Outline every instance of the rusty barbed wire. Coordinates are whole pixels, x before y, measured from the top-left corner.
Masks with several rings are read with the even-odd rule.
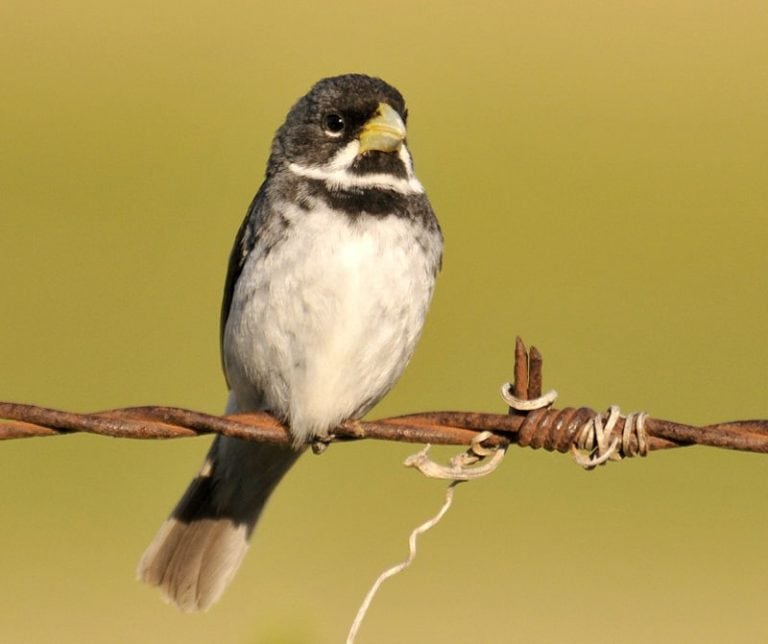
[[[81,432],[120,438],[147,439],[169,439],[216,433],[262,442],[290,444],[291,439],[285,426],[267,412],[218,416],[175,407],[151,406],[117,409],[88,414],[63,411],[25,404],[0,402],[0,440],[59,435]],[[567,453],[575,446],[580,431],[596,417],[607,418],[607,412],[598,412],[588,407],[546,408],[523,412],[510,409],[509,414],[453,411],[434,411],[367,421],[345,422],[333,431],[334,441],[371,439],[440,445],[470,445],[478,432],[489,431],[493,435],[483,443],[489,447],[516,444],[522,447]],[[768,454],[768,420],[741,420],[698,427],[649,417],[645,421],[645,435],[648,451],[698,445]],[[514,395],[521,399],[535,399],[541,395],[543,362],[540,352],[533,346],[529,351],[518,337],[515,352]],[[636,435],[617,451],[617,456],[630,456],[638,452]],[[616,431],[621,436],[625,418],[618,420]]]

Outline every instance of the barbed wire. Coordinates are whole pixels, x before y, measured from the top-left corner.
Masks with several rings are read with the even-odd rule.
[[[470,445],[479,432],[491,432],[483,444],[489,447],[517,444],[523,447],[566,453],[584,446],[584,429],[592,423],[601,426],[611,418],[611,430],[617,438],[614,459],[662,449],[698,445],[768,454],[768,420],[740,420],[697,427],[644,415],[643,432],[626,426],[633,421],[632,416],[612,418],[612,411],[599,412],[587,407],[555,409],[549,406],[528,411],[510,409],[508,414],[456,411],[434,411],[367,421],[350,421],[343,423],[332,432],[333,441],[371,439],[439,445]],[[217,416],[175,407],[151,406],[124,408],[92,413],[77,413],[18,403],[0,402],[0,440],[59,435],[81,432],[120,438],[145,439],[170,439],[217,433],[249,440],[289,445],[292,441],[286,426],[265,412]],[[515,352],[515,383],[504,386],[513,397],[523,400],[541,398],[543,362],[540,352],[533,346],[529,351],[518,337]],[[599,438],[603,443],[611,441],[609,436]]]

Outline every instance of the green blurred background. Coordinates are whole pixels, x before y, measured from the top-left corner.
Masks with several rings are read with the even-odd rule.
[[[354,70],[380,75],[401,89],[410,104],[410,147],[446,234],[445,266],[422,343],[406,375],[373,415],[433,409],[503,410],[497,387],[510,375],[515,334],[542,348],[546,384],[561,391],[560,404],[647,410],[658,417],[696,423],[768,416],[768,222],[768,11],[764,2],[595,2],[355,3],[4,1],[0,5],[0,399],[85,411],[140,404],[169,404],[220,413],[226,397],[218,356],[218,308],[230,244],[263,172],[270,139],[292,102],[320,77]],[[458,488],[455,506],[440,527],[423,538],[415,566],[384,585],[360,633],[359,642],[763,642],[768,636],[768,461],[765,456],[700,449],[678,450],[585,473],[564,456],[514,449],[494,476]],[[138,557],[202,460],[209,438],[156,442],[76,436],[0,444],[0,642],[341,642],[366,590],[380,570],[405,556],[408,531],[440,505],[444,487],[400,466],[414,446],[372,443],[331,448],[322,458],[305,457],[278,490],[255,536],[254,547],[227,595],[206,615],[181,615],[133,579]]]

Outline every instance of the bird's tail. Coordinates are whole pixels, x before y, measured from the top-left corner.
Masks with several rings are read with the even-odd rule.
[[[252,531],[272,491],[303,451],[290,448],[217,435],[201,470],[142,556],[138,569],[138,579],[160,588],[165,598],[185,611],[204,611],[218,599],[233,577],[245,554]]]

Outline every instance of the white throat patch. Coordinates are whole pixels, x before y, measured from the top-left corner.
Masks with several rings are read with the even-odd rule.
[[[290,171],[297,175],[312,179],[324,181],[328,189],[370,188],[375,187],[387,189],[403,194],[422,194],[425,190],[414,174],[410,156],[405,145],[401,146],[398,155],[406,168],[407,178],[401,178],[382,173],[359,175],[351,172],[350,169],[359,151],[359,141],[355,140],[348,144],[341,150],[326,164],[307,166],[292,162],[289,166]]]

